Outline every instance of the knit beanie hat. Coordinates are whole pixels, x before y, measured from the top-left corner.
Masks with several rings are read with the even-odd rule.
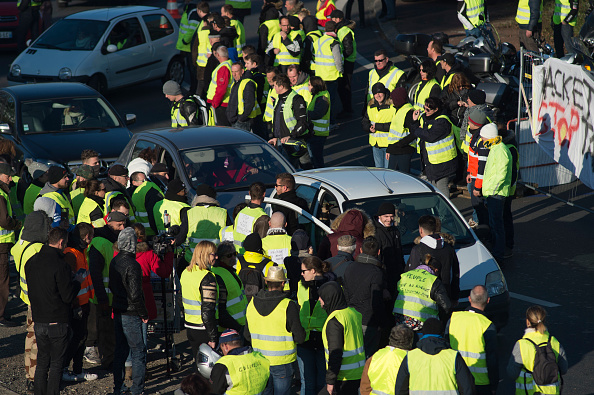
[[[262,251],[262,241],[258,233],[251,233],[251,234],[247,236],[243,243],[243,246],[246,251],[261,253]]]
[[[469,114],[468,118],[469,122],[470,123],[477,127],[483,126],[484,125],[488,123],[488,121],[486,115],[483,110],[478,108],[475,106],[476,107],[471,107],[469,110]]]
[[[67,171],[63,167],[57,166],[51,166],[48,171],[48,182],[51,184],[55,184],[59,182],[62,178],[67,175]]]
[[[297,229],[293,234],[291,240],[291,248],[294,250],[306,250],[309,246],[309,237],[305,231],[301,229]]]
[[[492,139],[497,137],[498,135],[498,129],[495,123],[489,123],[481,128],[480,133],[480,137],[487,139]]]
[[[167,187],[167,192],[171,193],[176,194],[183,190],[185,187],[185,185],[181,180],[176,178],[169,183]]]
[[[422,331],[423,335],[442,335],[443,331],[443,327],[442,322],[435,318],[429,318],[424,322]]]
[[[392,203],[388,202],[383,202],[380,206],[376,215],[379,216],[389,214],[395,215],[395,207]]]
[[[468,92],[468,98],[476,105],[484,104],[486,99],[486,93],[481,90],[475,89]]]
[[[407,92],[405,88],[403,87],[397,87],[391,92],[390,96],[393,102],[394,108],[398,109],[408,102]]]
[[[168,80],[170,81],[165,82],[163,86],[163,94],[173,96],[182,95],[182,92],[179,84],[172,80]]]
[[[127,176],[128,174],[128,169],[122,165],[118,164],[111,166],[108,172],[109,175],[116,176]]]
[[[381,82],[378,82],[374,84],[372,88],[372,94],[382,93],[386,94],[389,92],[386,88]]]
[[[196,196],[206,195],[207,196],[213,199],[217,198],[216,197],[216,192],[214,188],[207,184],[204,183],[199,185],[196,188]]]

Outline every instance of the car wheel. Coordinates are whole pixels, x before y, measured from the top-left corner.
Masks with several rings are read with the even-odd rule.
[[[107,91],[107,84],[106,80],[104,76],[100,74],[94,74],[89,80],[87,84],[90,87],[94,89],[100,93],[103,94]]]
[[[181,85],[184,79],[184,65],[183,60],[179,57],[174,57],[170,62],[168,66],[166,74],[163,78],[163,82],[167,81],[172,80],[176,82]]]

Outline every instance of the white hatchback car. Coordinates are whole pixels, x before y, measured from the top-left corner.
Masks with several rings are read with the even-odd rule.
[[[178,26],[166,10],[157,7],[129,6],[91,10],[77,13],[66,17],[55,23],[14,60],[7,78],[12,84],[42,82],[82,82],[102,93],[108,90],[153,79],[174,80],[181,84],[184,76],[183,60],[176,46],[178,35]]]
[[[353,167],[338,167],[311,170],[294,173],[297,195],[305,199],[314,218],[308,214],[298,216],[300,222],[306,226],[313,245],[317,246],[322,238],[330,229],[318,220],[322,220],[327,226],[340,214],[351,208],[359,208],[372,217],[383,202],[392,202],[398,209],[398,225],[402,238],[402,243],[406,262],[418,234],[418,218],[424,215],[438,216],[441,220],[442,232],[451,234],[456,240],[455,247],[460,264],[460,296],[458,310],[468,306],[468,297],[472,288],[480,284],[486,287],[491,298],[486,310],[487,315],[499,329],[508,323],[510,297],[504,276],[496,261],[466,222],[456,207],[437,190],[427,183],[415,177],[396,171],[377,168]],[[297,207],[275,199],[274,192],[271,198],[264,199],[268,203],[276,203],[300,211]]]

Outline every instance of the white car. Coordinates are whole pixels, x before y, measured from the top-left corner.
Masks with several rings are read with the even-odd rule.
[[[460,264],[460,294],[458,310],[468,306],[468,297],[472,288],[480,284],[486,287],[491,298],[486,310],[487,315],[499,329],[507,324],[509,317],[509,294],[504,276],[496,261],[466,222],[456,207],[437,190],[427,183],[415,177],[396,171],[377,168],[355,167],[339,167],[310,170],[294,173],[297,195],[305,199],[308,203],[311,215],[302,212],[298,207],[274,198],[275,194],[265,199],[266,203],[280,204],[302,213],[298,218],[310,234],[312,245],[317,246],[324,235],[331,230],[327,226],[340,214],[351,208],[361,209],[370,216],[374,216],[382,202],[392,202],[398,210],[399,227],[406,263],[415,239],[418,235],[418,218],[424,215],[440,216],[443,232],[448,233],[455,237],[456,241],[455,247]]]
[[[184,76],[183,60],[176,46],[178,35],[178,26],[166,10],[157,7],[129,6],[91,10],[77,13],[66,17],[55,23],[14,60],[7,78],[12,84],[42,82],[82,82],[102,93],[108,90],[153,79],[174,80],[181,84]]]

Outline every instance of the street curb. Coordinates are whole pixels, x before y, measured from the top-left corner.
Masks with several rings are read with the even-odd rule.
[[[12,391],[4,387],[0,386],[0,395],[18,395],[18,393]]]

